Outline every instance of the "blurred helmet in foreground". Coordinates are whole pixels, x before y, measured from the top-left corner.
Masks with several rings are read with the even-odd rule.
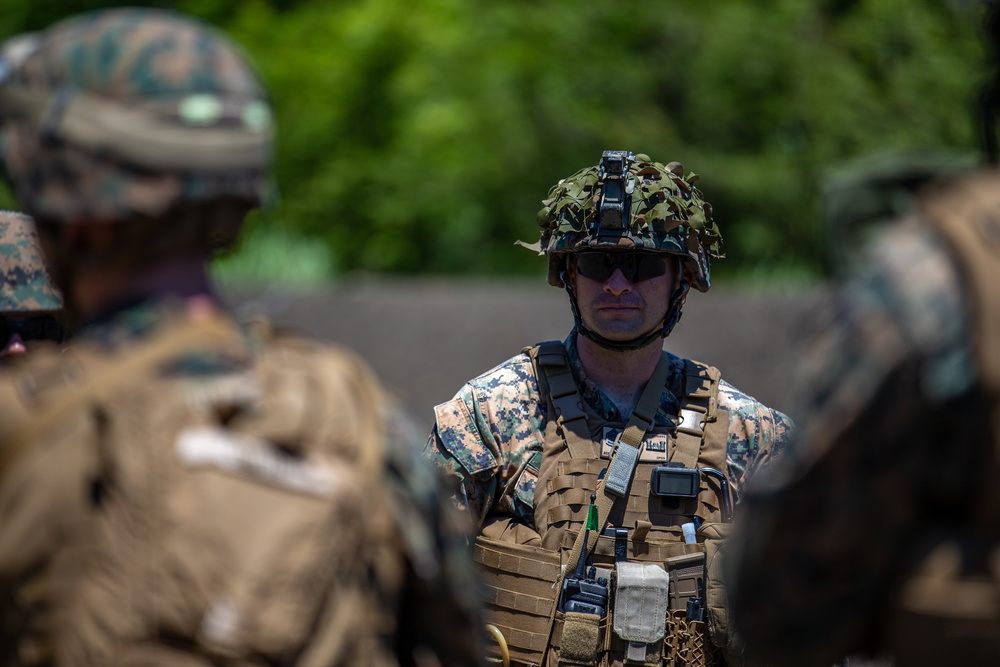
[[[157,218],[177,205],[232,199],[258,206],[269,192],[273,134],[271,109],[266,92],[242,53],[224,36],[207,26],[182,15],[162,10],[126,8],[93,12],[65,20],[40,33],[17,36],[0,46],[0,148],[4,169],[23,208],[41,222],[71,224]]]

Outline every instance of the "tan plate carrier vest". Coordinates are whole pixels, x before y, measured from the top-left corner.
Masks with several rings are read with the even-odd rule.
[[[712,468],[725,472],[728,412],[717,405],[719,370],[691,361],[685,362],[683,395],[677,428],[653,425],[669,368],[665,353],[627,425],[603,422],[584,401],[573,378],[565,348],[559,341],[549,341],[528,349],[549,412],[540,464],[533,472],[538,474],[534,504],[535,531],[506,517],[488,521],[476,541],[475,558],[483,573],[487,595],[487,620],[499,645],[497,661],[517,665],[697,665],[716,664],[715,650],[706,639],[706,622],[686,619],[688,600],[705,597],[706,542],[723,535],[728,524],[721,524],[721,484],[703,475],[697,502],[661,498],[650,494],[651,471],[669,461],[691,468]],[[648,564],[669,576],[660,617],[658,640],[631,644],[615,632],[616,620],[615,537],[589,531],[587,562],[609,581],[610,596],[605,617],[557,610],[564,575],[572,573],[583,546],[582,532],[591,503],[603,507],[600,525],[628,530],[626,562]],[[616,437],[625,445],[631,439],[640,453],[624,496],[616,498],[602,488],[613,475],[612,455]],[[685,544],[681,526],[697,516],[702,523],[695,544]],[[656,604],[642,604],[643,610],[657,615]]]
[[[993,457],[982,464],[993,469],[995,482],[987,488],[973,490],[977,495],[977,512],[971,519],[971,527],[978,535],[992,538],[991,573],[972,575],[962,572],[961,550],[957,543],[945,543],[931,553],[904,587],[891,620],[891,647],[897,667],[916,665],[1000,665],[1000,491],[1000,330],[1000,174],[994,170],[978,174],[922,200],[919,215],[941,236],[951,251],[968,291],[972,317],[972,348],[980,389],[992,402]]]
[[[59,622],[37,636],[18,637],[18,664],[147,664],[252,666],[295,657],[295,665],[359,664],[397,664],[382,647],[381,634],[394,631],[381,605],[391,586],[374,590],[370,561],[377,559],[379,580],[400,581],[403,569],[393,516],[378,490],[384,458],[381,393],[366,369],[349,353],[292,338],[265,338],[243,372],[216,380],[162,372],[189,353],[222,352],[244,358],[249,349],[242,332],[227,320],[172,324],[121,351],[110,353],[79,343],[65,352],[37,353],[27,360],[33,373],[20,372],[17,382],[0,383],[0,393],[8,418],[1,426],[0,474],[7,472],[73,424],[79,446],[97,449],[104,491],[100,505],[88,509],[90,530],[60,546],[51,576],[38,575],[41,591],[59,611]],[[233,406],[246,403],[248,412],[238,427],[223,418]],[[278,453],[272,441],[299,448],[295,457]],[[333,409],[338,398],[354,400],[356,408]],[[38,586],[25,585],[25,595]]]

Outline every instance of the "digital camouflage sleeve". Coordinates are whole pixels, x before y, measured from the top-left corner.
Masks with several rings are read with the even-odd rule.
[[[521,353],[464,385],[453,399],[435,407],[435,423],[424,452],[450,481],[458,505],[469,509],[478,526],[487,515],[510,515],[533,527],[534,477],[520,476],[517,488],[508,488],[524,464],[542,451],[545,424],[548,417],[528,355]],[[769,408],[723,381],[719,390],[719,405],[729,410],[728,460],[729,476],[737,488],[747,474],[782,451],[793,425],[786,415]],[[574,335],[565,341],[573,372],[583,397],[595,411],[609,421],[622,421],[622,416],[612,402],[587,377],[578,357]],[[665,425],[678,413],[684,360],[671,354],[672,369],[655,418],[658,424]]]
[[[968,339],[969,321],[958,274],[932,234],[912,220],[879,239],[861,271],[824,305],[803,348],[796,384],[799,410],[792,409],[800,427],[779,461],[754,480],[747,491],[730,566],[733,577],[730,591],[737,623],[750,648],[781,665],[828,665],[845,655],[871,649],[885,605],[909,564],[906,554],[921,551],[914,542],[922,531],[966,511],[961,490],[967,486],[965,454],[941,448],[977,420],[965,418],[979,407],[968,398],[974,376]]]

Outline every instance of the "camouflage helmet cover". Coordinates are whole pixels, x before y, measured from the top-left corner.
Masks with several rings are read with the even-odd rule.
[[[3,283],[0,287],[0,313],[25,313],[58,310],[62,308],[62,301],[59,293],[53,286],[49,277],[33,222],[28,216],[13,211],[0,211],[0,270],[3,276]]]
[[[267,197],[272,146],[271,110],[264,88],[238,48],[215,30],[183,15],[165,10],[122,8],[88,13],[62,21],[41,33],[17,36],[0,47],[0,152],[7,175],[24,210],[41,219],[57,222],[115,221],[137,214],[156,218],[178,201],[206,201],[229,195],[257,204]]]
[[[683,166],[675,161],[665,166],[642,154],[635,155],[621,151],[605,151],[601,163],[581,170],[561,181],[551,189],[537,217],[542,230],[538,248],[549,260],[548,283],[560,287],[564,286],[565,254],[595,249],[612,250],[644,250],[679,255],[691,275],[692,287],[705,292],[710,288],[710,257],[720,258],[721,234],[712,217],[712,208],[693,184],[699,177],[693,173],[684,176]],[[616,164],[620,170],[621,188],[611,188]],[[614,209],[618,199],[623,200],[616,215]]]

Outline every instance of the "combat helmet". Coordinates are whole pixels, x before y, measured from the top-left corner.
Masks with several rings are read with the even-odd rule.
[[[49,277],[33,222],[30,217],[14,211],[0,211],[0,271],[3,277],[3,283],[0,287],[0,315],[59,311],[62,307],[61,295],[53,286]]]
[[[537,217],[542,232],[536,249],[548,259],[548,282],[569,292],[577,328],[584,335],[605,347],[613,349],[635,349],[669,333],[680,317],[682,307],[690,286],[705,293],[711,286],[710,259],[721,257],[721,235],[712,215],[712,208],[695,185],[699,175],[692,173],[686,175],[679,161],[663,165],[642,154],[635,155],[626,151],[605,151],[599,164],[585,168],[562,180],[551,189]],[[587,329],[581,321],[572,287],[566,275],[568,255],[586,250],[626,251],[639,250],[676,255],[681,259],[683,270],[679,285],[673,296],[662,327],[632,341],[610,341]]]
[[[179,203],[200,203],[229,197],[256,206],[267,197],[273,138],[271,108],[264,88],[238,48],[214,29],[175,12],[141,8],[122,8],[96,11],[67,19],[40,33],[16,36],[0,47],[0,145],[5,171],[24,210],[41,222],[63,224],[130,220],[137,216],[154,220]]]

